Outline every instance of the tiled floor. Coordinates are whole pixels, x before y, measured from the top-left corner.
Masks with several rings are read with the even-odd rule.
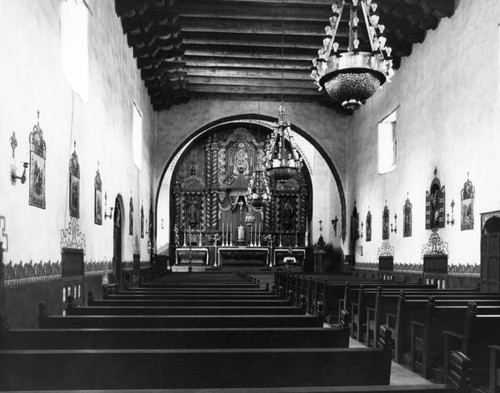
[[[390,385],[425,385],[427,384],[432,385],[432,382],[409,370],[399,364],[392,362],[391,372],[391,376]],[[351,338],[349,344],[349,348],[359,348],[366,347],[365,345]]]

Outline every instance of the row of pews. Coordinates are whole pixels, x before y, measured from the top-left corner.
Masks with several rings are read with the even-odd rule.
[[[330,320],[335,320],[343,313],[349,312],[352,318],[350,336],[370,346],[376,345],[381,327],[390,329],[394,343],[394,360],[421,374],[425,378],[484,392],[498,392],[498,349],[500,345],[500,293],[482,293],[477,290],[453,289],[438,289],[433,285],[387,281],[372,282],[352,281],[340,283],[338,276],[328,279],[292,274],[276,273],[274,286],[282,299],[289,299],[308,313]]]
[[[176,393],[211,392],[271,393],[288,392],[302,393],[323,392],[438,392],[450,392],[462,388],[460,370],[451,370],[457,373],[447,384],[404,386],[389,385],[393,350],[392,329],[383,324],[379,327],[375,344],[367,348],[349,348],[349,336],[352,332],[347,305],[340,310],[337,323],[324,324],[324,314],[307,312],[303,306],[297,304],[293,286],[286,287],[291,298],[284,298],[264,288],[245,274],[219,273],[171,273],[153,282],[143,283],[137,288],[109,291],[99,300],[89,293],[87,306],[78,307],[70,301],[65,316],[48,315],[46,303],[41,302],[39,309],[39,329],[9,329],[4,320],[0,334],[0,391],[131,391]],[[342,300],[354,304],[350,297]]]

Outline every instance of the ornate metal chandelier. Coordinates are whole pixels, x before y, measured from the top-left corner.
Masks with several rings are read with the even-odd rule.
[[[284,67],[284,28],[283,5],[284,0],[282,0],[282,8],[281,25],[282,29],[281,40],[281,101],[279,112],[278,122],[274,128],[271,138],[270,143],[266,145],[266,172],[276,180],[287,180],[293,177],[300,169],[302,164],[295,145],[290,133],[290,123],[285,120],[285,113],[283,96],[284,84],[284,77],[283,73]],[[286,150],[286,141],[288,138],[290,145],[290,150]]]
[[[384,34],[385,26],[379,23],[379,16],[377,12],[377,4],[371,0],[352,0],[349,17],[349,44],[346,52],[339,52],[339,44],[335,38],[346,0],[336,0],[332,6],[333,15],[329,20],[331,24],[325,27],[326,36],[323,41],[323,46],[318,52],[319,57],[313,60],[313,65],[311,76],[320,90],[324,89],[333,99],[342,104],[344,108],[353,110],[359,108],[366,100],[372,96],[381,85],[390,80],[394,73],[391,54],[392,49],[386,45],[386,38]],[[360,25],[358,14],[360,10],[363,18],[371,51],[360,51],[360,42],[358,32]]]
[[[269,188],[268,182],[262,161],[257,156],[257,162],[251,177],[249,181],[247,195],[247,202],[255,208],[259,208],[269,203],[271,199],[271,194]]]
[[[266,147],[266,170],[275,180],[287,180],[293,177],[302,167],[302,162],[292,137],[290,134],[290,123],[285,120],[285,111],[283,101],[279,108],[279,115],[278,122],[271,136],[270,142]],[[290,149],[286,149],[286,141],[288,140],[290,144]]]

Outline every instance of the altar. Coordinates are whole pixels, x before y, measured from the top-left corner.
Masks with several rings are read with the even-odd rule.
[[[204,247],[178,247],[175,252],[175,264],[178,265],[184,263],[189,263],[190,259],[192,264],[202,264],[209,265],[209,252],[208,248]]]
[[[228,246],[226,247],[218,247],[216,255],[218,257],[216,262],[218,266],[264,266],[269,265],[269,247],[234,247]]]

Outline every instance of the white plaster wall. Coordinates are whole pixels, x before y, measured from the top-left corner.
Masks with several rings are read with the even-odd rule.
[[[356,254],[356,260],[362,262],[376,262],[377,250],[382,244],[382,210],[387,199],[392,224],[395,212],[398,216],[398,233],[390,233],[390,244],[395,247],[395,263],[422,263],[421,256],[422,245],[428,241],[431,231],[425,229],[425,191],[429,189],[435,166],[442,185],[446,186],[446,213],[451,212],[450,203],[455,200],[455,225],[439,230],[439,234],[449,247],[449,263],[454,264],[478,264],[480,256],[480,213],[500,209],[500,178],[497,173],[500,142],[499,61],[499,40],[500,4],[497,0],[469,1],[461,0],[453,17],[442,20],[436,31],[429,31],[423,44],[414,44],[412,56],[404,59],[392,82],[376,93],[349,121],[347,179],[348,217],[351,213],[356,199],[361,221],[365,221],[369,205],[372,213],[372,241],[358,240],[357,244],[363,246],[364,255]],[[397,168],[384,176],[377,173],[377,123],[397,107]],[[460,193],[468,173],[476,191],[474,211],[475,230],[460,231]],[[409,238],[403,238],[402,228],[403,208],[408,193],[413,206],[413,235]]]
[[[59,12],[60,0],[2,0],[0,4],[0,76],[1,80],[0,99],[0,214],[6,217],[9,250],[3,257],[7,262],[60,260],[60,232],[69,222],[68,197],[69,160],[75,140],[80,166],[80,229],[86,236],[86,261],[112,260],[113,220],[103,220],[103,226],[94,225],[94,180],[98,160],[104,191],[108,196],[108,206],[114,206],[115,197],[120,193],[123,197],[126,215],[123,260],[132,260],[133,237],[128,235],[129,198],[132,192],[135,207],[134,231],[140,235],[140,207],[143,200],[145,215],[147,219],[151,198],[151,169],[154,132],[154,116],[131,50],[128,46],[112,1],[89,1],[93,13],[89,17],[89,56],[90,84],[88,101],[84,102],[72,90],[66,81],[62,71],[60,52],[60,27]],[[40,109],[40,122],[47,148],[46,171],[46,210],[28,205],[29,181],[24,184],[11,185],[9,173],[11,150],[9,139],[14,130],[18,143],[16,154],[18,170],[21,166],[20,161],[27,160],[29,134],[36,122],[36,112]],[[143,112],[143,160],[142,171],[138,171],[132,161],[132,108],[135,100]],[[149,260],[146,237],[140,241],[142,260]]]
[[[165,218],[165,226],[161,230],[161,222],[157,222],[158,238],[158,248],[168,239],[168,198],[165,194],[169,187],[169,179],[166,175],[163,183],[159,184],[161,176],[176,150],[192,137],[203,126],[226,117],[249,114],[258,114],[277,117],[279,102],[235,101],[193,100],[186,105],[172,107],[168,111],[158,112],[156,119],[155,181],[160,190],[158,201],[158,220]],[[343,188],[345,183],[346,161],[346,140],[347,118],[336,114],[332,109],[324,108],[312,103],[285,103],[286,115],[287,120],[307,133],[321,145],[334,164],[339,174]],[[317,152],[309,158],[314,168],[312,173],[314,202],[314,210],[311,224],[312,238],[315,243],[319,236],[319,219],[323,221],[323,235],[326,241],[339,246],[341,229],[341,208],[337,185],[324,159]],[[337,241],[333,237],[333,228],[330,223],[336,214],[339,219]],[[310,144],[304,138],[299,144]]]

